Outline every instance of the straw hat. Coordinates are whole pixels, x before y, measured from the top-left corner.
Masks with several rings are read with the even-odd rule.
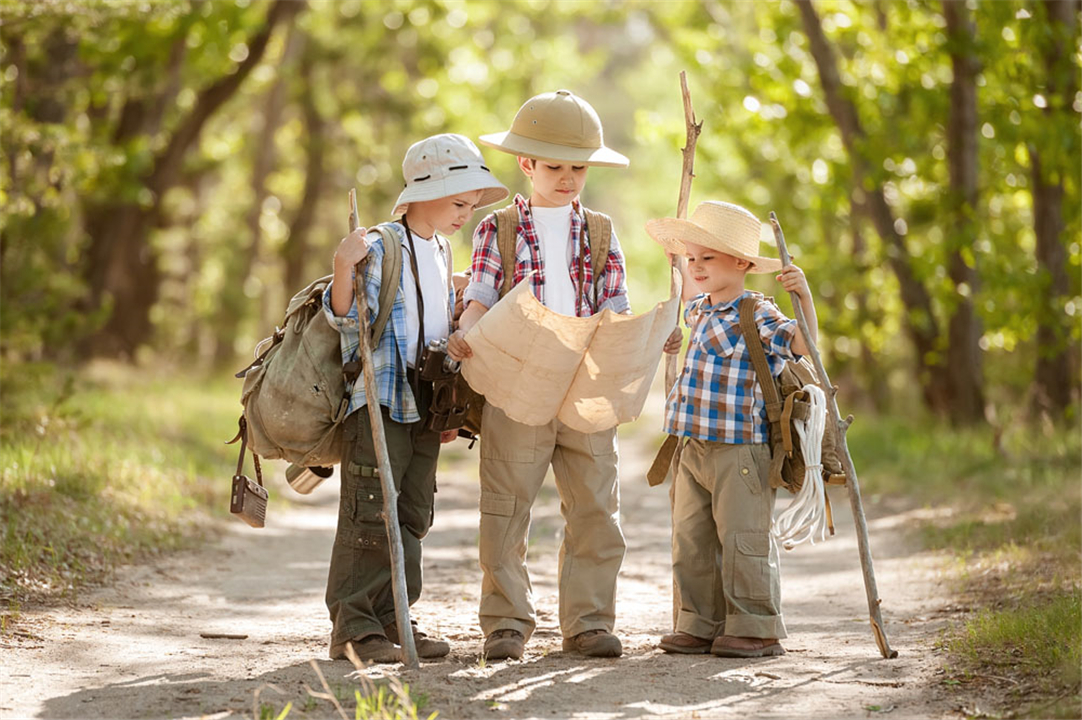
[[[672,252],[683,255],[687,254],[684,241],[704,246],[752,262],[752,267],[747,271],[753,273],[769,273],[778,271],[783,267],[780,260],[757,255],[764,226],[751,212],[735,204],[717,201],[706,201],[699,205],[688,220],[669,218],[654,219],[647,222],[646,229],[649,235]]]
[[[629,159],[604,145],[602,125],[596,112],[590,104],[565,89],[534,96],[520,108],[509,131],[480,136],[481,143],[515,155],[539,159],[554,160],[593,166],[628,167]]]
[[[398,216],[405,212],[411,202],[434,200],[466,192],[483,190],[478,208],[497,203],[510,195],[508,189],[494,177],[486,165],[479,149],[469,138],[456,134],[440,134],[422,140],[412,145],[407,152],[403,164],[405,187],[395,203],[393,215]]]

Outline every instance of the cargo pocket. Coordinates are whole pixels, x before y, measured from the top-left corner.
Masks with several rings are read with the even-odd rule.
[[[355,523],[382,523],[383,499],[382,487],[376,469],[352,462],[348,465],[350,482],[353,486],[352,501],[350,516]]]
[[[735,550],[733,554],[733,596],[741,598],[762,600],[771,598],[771,581],[769,561],[770,542],[768,532],[739,532],[734,534]]]
[[[481,564],[491,567],[498,566],[504,553],[504,547],[516,504],[516,496],[482,491],[480,501],[481,518],[480,522],[479,557]]]

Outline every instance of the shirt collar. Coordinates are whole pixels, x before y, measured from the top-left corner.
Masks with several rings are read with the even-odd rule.
[[[735,298],[729,301],[715,304],[710,303],[709,293],[700,295],[701,301],[700,310],[703,312],[722,312],[730,310],[738,306],[741,300],[747,297],[762,297],[761,294],[750,290],[746,290]]]
[[[521,218],[532,221],[532,211],[529,203],[529,199],[520,194],[516,194],[514,201],[519,210]],[[571,204],[573,209],[573,217],[581,215],[581,202],[576,198]]]

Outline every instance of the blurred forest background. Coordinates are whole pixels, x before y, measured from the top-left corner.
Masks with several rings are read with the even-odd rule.
[[[384,221],[402,184],[401,157],[412,142],[439,131],[477,135],[506,129],[525,98],[564,87],[590,100],[604,121],[607,143],[632,158],[629,170],[592,168],[583,200],[613,217],[628,260],[633,307],[641,313],[669,292],[665,257],[642,229],[647,218],[674,214],[685,131],[677,73],[686,68],[695,112],[704,123],[691,198],[737,201],[764,218],[775,210],[816,297],[823,354],[845,408],[860,412],[850,440],[871,490],[959,508],[955,526],[929,529],[925,541],[961,553],[1016,549],[1016,562],[1065,603],[1074,670],[1078,670],[1079,436],[1082,318],[1080,4],[1075,1],[934,2],[930,0],[730,2],[375,0],[252,1],[0,0],[0,385],[4,598],[15,604],[35,587],[70,591],[99,565],[177,540],[170,530],[197,508],[222,503],[232,454],[219,446],[235,426],[240,384],[231,377],[276,325],[291,294],[331,269],[331,256],[347,225],[347,192],[357,186],[363,223]],[[511,157],[488,149],[489,166],[514,191],[529,192]],[[468,263],[472,225],[454,239],[458,270]],[[778,295],[769,278],[754,287]]]
[[[347,190],[358,187],[363,216],[381,222],[401,186],[400,161],[410,142],[448,130],[472,136],[505,129],[524,98],[564,85],[592,101],[604,120],[608,141],[632,158],[629,170],[594,169],[584,199],[613,216],[629,257],[632,298],[641,312],[667,292],[664,257],[642,230],[645,219],[675,212],[683,128],[677,72],[687,68],[696,112],[704,121],[691,202],[717,197],[746,205],[762,217],[776,210],[816,293],[828,362],[854,402],[885,411],[927,409],[963,424],[1035,409],[1061,418],[1078,395],[1081,314],[1079,217],[1079,32],[1077,3],[997,2],[979,4],[887,1],[859,3],[440,2],[2,2],[3,79],[2,353],[5,364],[34,360],[79,361],[95,356],[167,360],[205,369],[235,368],[272,329],[291,293],[330,269],[330,257],[345,228]],[[486,151],[495,172],[513,189],[527,189],[510,156]],[[459,268],[469,261],[470,233],[455,238]]]

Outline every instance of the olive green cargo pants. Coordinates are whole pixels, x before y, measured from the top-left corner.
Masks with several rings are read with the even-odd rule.
[[[366,634],[383,633],[383,627],[395,620],[388,538],[382,514],[383,498],[370,424],[367,408],[360,408],[345,420],[345,448],[341,471],[341,493],[337,530],[331,557],[326,602],[333,625],[331,644],[337,644]],[[422,540],[430,528],[433,518],[437,460],[440,448],[440,434],[423,428],[428,414],[422,410],[420,422],[404,424],[391,420],[386,408],[381,408],[391,466],[399,496],[397,509],[403,543],[408,602],[412,607],[422,592]],[[428,408],[432,384],[422,385],[419,407]]]

